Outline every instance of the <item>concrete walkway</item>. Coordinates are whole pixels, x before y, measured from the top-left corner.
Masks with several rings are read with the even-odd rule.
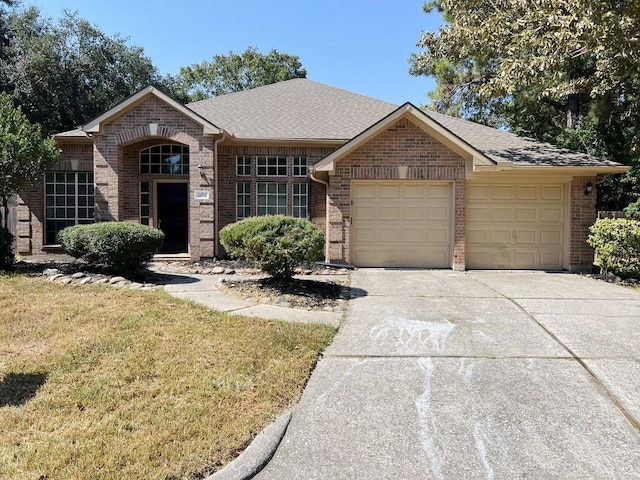
[[[475,479],[552,478],[573,479],[640,479],[640,292],[575,275],[524,272],[389,271],[370,269],[352,273],[352,286],[362,290],[362,296],[351,301],[346,320],[311,377],[278,451],[257,479]]]
[[[254,317],[282,320],[301,323],[319,323],[335,327],[339,326],[343,314],[336,312],[315,311],[268,305],[257,305],[247,301],[227,295],[217,289],[218,282],[221,277],[232,278],[236,281],[254,277],[244,277],[240,275],[224,275],[170,274],[159,272],[164,276],[164,289],[173,296],[200,304],[219,311]],[[334,276],[323,276],[321,280],[345,279],[344,274]],[[295,278],[302,278],[318,280],[318,276],[299,276]]]

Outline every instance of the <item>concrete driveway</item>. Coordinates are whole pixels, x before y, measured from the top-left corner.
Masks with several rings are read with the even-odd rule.
[[[467,272],[363,269],[353,273],[351,286],[362,290],[362,295],[351,302],[345,323],[311,377],[281,445],[259,479],[567,479],[640,478],[640,292],[575,275],[534,272]]]

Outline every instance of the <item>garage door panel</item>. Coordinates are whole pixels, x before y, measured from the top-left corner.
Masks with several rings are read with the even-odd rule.
[[[417,244],[424,245],[425,241],[427,238],[427,232],[426,228],[411,228],[407,229],[402,229],[401,234],[401,240],[403,245],[412,244]]]
[[[405,221],[423,221],[426,219],[425,216],[424,207],[420,207],[418,206],[414,207],[410,206],[406,206],[402,208],[402,214],[401,219]]]
[[[563,184],[540,185],[523,183],[511,185],[470,184],[467,189],[474,194],[467,197],[467,268],[492,268],[561,269],[563,265],[565,230],[564,221],[566,210],[565,202],[566,188]]]
[[[489,207],[477,206],[469,206],[467,213],[467,220],[471,222],[482,222],[490,220],[491,211]]]
[[[495,186],[489,190],[490,194],[490,198],[494,200],[509,200],[509,201],[513,200],[513,186],[500,185],[499,186]]]
[[[515,237],[515,243],[518,245],[536,245],[537,241],[537,230],[517,230]]]
[[[452,191],[450,182],[384,181],[355,181],[352,185],[352,214],[351,261],[358,266],[419,267],[448,268],[451,264],[450,258],[451,244]],[[362,209],[364,203],[368,208]]]
[[[401,206],[383,206],[378,209],[376,217],[372,220],[392,221],[395,222],[400,218],[401,210]]]
[[[562,209],[556,207],[556,208],[551,207],[549,208],[541,208],[541,216],[540,221],[544,223],[558,223],[562,222]]]
[[[355,206],[353,209],[353,216],[358,218],[361,221],[365,221],[374,220],[376,217],[375,207],[371,206]]]
[[[536,200],[538,193],[538,188],[535,186],[518,186],[516,189],[516,198],[518,201],[523,200],[523,201]]]
[[[352,229],[353,241],[364,244],[367,243],[371,243],[375,242],[375,229],[364,226],[356,226]]]
[[[537,222],[537,216],[539,209],[535,207],[516,207],[516,220],[519,222]]]
[[[510,207],[493,207],[488,209],[490,213],[488,219],[494,222],[512,222],[514,219],[514,210]]]
[[[429,199],[450,199],[450,193],[451,189],[449,185],[443,185],[431,185],[426,191],[427,195],[425,196]]]
[[[556,202],[562,202],[564,188],[561,186],[543,186],[542,189],[541,200],[548,200]]]
[[[540,233],[540,244],[546,246],[551,246],[560,247],[562,244],[562,231],[558,230],[542,230]]]
[[[450,210],[446,205],[441,207],[431,207],[427,209],[427,221],[440,221],[445,222],[449,220],[450,214]]]
[[[388,199],[397,199],[401,198],[401,189],[400,185],[380,185],[377,195],[377,198]]]

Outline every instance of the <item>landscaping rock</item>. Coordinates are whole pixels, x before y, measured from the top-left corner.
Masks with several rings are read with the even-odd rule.
[[[225,268],[223,267],[213,267],[215,268],[211,269],[211,273],[216,275],[221,274],[222,274],[225,272]]]
[[[43,271],[43,276],[50,276],[55,275],[60,273],[59,269],[52,268],[48,268]]]
[[[109,281],[110,284],[116,284],[118,283],[126,280],[124,277],[120,276],[113,276]]]
[[[73,279],[79,279],[85,277],[85,273],[81,272],[76,272],[70,277]]]

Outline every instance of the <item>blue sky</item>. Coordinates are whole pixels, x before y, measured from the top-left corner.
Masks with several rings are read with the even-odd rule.
[[[214,54],[241,53],[250,45],[265,53],[274,47],[280,52],[299,55],[309,79],[398,104],[409,101],[419,106],[427,102],[426,92],[435,88],[435,81],[426,77],[412,77],[408,72],[408,57],[417,50],[415,44],[423,30],[437,30],[441,20],[438,14],[426,15],[422,10],[423,0],[272,0],[268,1],[236,0],[229,2],[198,0],[163,1],[121,0],[100,1],[88,0],[24,0],[24,5],[37,5],[46,16],[57,18],[64,8],[75,11],[109,35],[117,33],[129,38],[129,43],[141,46],[163,74],[177,74],[180,67],[209,60]]]

